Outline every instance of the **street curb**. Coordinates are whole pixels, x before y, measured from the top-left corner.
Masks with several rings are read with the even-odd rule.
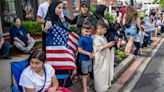
[[[143,63],[141,63],[136,70],[126,83],[122,83],[122,84],[116,82],[112,85],[108,91],[109,92],[131,92],[129,91],[123,91],[123,87],[129,82],[129,80],[131,80],[133,75],[135,74],[137,70],[142,64]],[[155,42],[155,44],[151,49],[152,52],[157,46],[160,41],[161,43],[161,39],[164,39],[162,37],[161,38],[156,44]],[[145,60],[146,58],[145,59],[141,58],[142,61],[141,62]],[[122,69],[123,72],[127,70],[125,70],[123,71]],[[133,58],[132,62],[134,60]],[[122,74],[117,74],[120,75]],[[152,55],[151,54],[151,56],[152,56]],[[128,69],[128,66],[127,67]]]
[[[134,59],[134,55],[129,55],[126,59],[121,62],[114,70],[114,80],[118,78],[121,74],[121,73],[125,71],[130,64],[131,64]]]
[[[122,73],[123,72],[127,69],[130,64],[134,61],[134,55],[130,55],[122,61],[118,66],[114,68],[114,80],[116,80]],[[82,86],[79,87],[79,86],[76,86],[81,84],[81,81],[77,81],[75,84],[68,88],[72,89],[76,88],[76,89],[80,90],[80,87],[82,88]],[[94,84],[93,79],[90,84],[89,84],[91,89],[94,89]],[[115,91],[110,91],[113,92]],[[78,91],[80,92],[82,91]]]
[[[152,51],[152,55],[147,58],[144,59],[144,61],[138,68],[135,72],[135,76],[131,76],[134,78],[132,79],[131,80],[128,84],[126,84],[126,87],[122,89],[124,90],[121,92],[131,92],[135,86],[136,84],[139,80],[146,68],[149,63],[154,55],[155,55],[158,50],[164,41],[164,38],[161,38],[159,42],[158,41],[157,45],[155,45]]]

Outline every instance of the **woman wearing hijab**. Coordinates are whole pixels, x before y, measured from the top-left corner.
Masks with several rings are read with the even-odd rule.
[[[63,25],[62,22],[61,22],[60,17],[59,17],[63,11],[62,9],[63,9],[63,5],[61,1],[58,0],[53,0],[52,3],[50,5],[48,10],[48,13],[46,18],[46,23],[45,23],[45,30],[44,30],[47,33],[47,36],[46,36],[46,45],[49,45],[50,43],[53,43],[53,44],[60,44],[52,41],[56,41],[56,40],[52,40],[52,39],[59,39],[57,37],[54,37],[55,35],[53,34],[53,32],[58,31],[59,34],[62,34],[62,33],[60,33],[60,30],[56,30],[57,29],[57,26],[60,29],[59,27],[64,28],[66,31],[69,31],[69,30],[67,30]],[[60,86],[63,86],[63,83],[65,87],[68,87],[73,84],[72,83],[70,77],[69,78],[67,78],[67,81],[64,80],[58,80],[59,81],[59,84]],[[65,70],[55,70],[56,72],[55,72],[56,74],[70,74],[70,71],[68,69],[65,69]],[[47,63],[51,63],[52,66],[54,66],[53,60],[52,62],[47,60]],[[65,36],[65,35],[62,35],[62,37],[59,38],[60,40],[63,40],[63,39],[60,39],[60,38],[63,38],[63,36]],[[48,58],[48,56],[46,55],[46,58]],[[49,49],[52,49],[52,48],[49,48]],[[54,56],[54,59],[56,56]],[[63,41],[62,41],[63,42]],[[64,43],[65,44],[65,43]],[[46,48],[47,49],[47,48]]]
[[[96,8],[95,15],[98,21],[99,20],[105,18],[105,16],[108,12],[108,10],[106,6],[104,5],[97,5]]]
[[[108,12],[108,8],[104,5],[97,5],[96,7],[95,16],[97,19],[98,20],[105,19],[105,16]],[[116,40],[114,38],[114,36],[117,36],[117,34],[116,30],[117,32],[116,28],[115,28],[113,23],[111,23],[108,21],[109,22],[107,34],[106,32],[105,36],[108,42]]]
[[[77,34],[80,35],[81,35],[81,31],[83,22],[85,19],[90,21],[92,23],[93,27],[96,27],[96,20],[89,12],[90,5],[88,4],[90,3],[89,0],[81,0],[80,5],[80,14],[77,16],[72,20],[71,20],[65,16],[66,21],[70,23],[71,24],[76,24],[77,26]]]

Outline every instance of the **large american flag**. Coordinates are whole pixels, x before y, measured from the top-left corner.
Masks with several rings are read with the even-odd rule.
[[[71,32],[68,31],[68,30],[61,26],[54,24],[52,28],[50,29],[49,30],[47,34],[46,41],[46,57],[47,63],[51,64],[54,69],[61,70],[69,69],[70,70],[75,70],[76,68],[75,60],[77,52],[77,45],[79,37],[75,33]]]

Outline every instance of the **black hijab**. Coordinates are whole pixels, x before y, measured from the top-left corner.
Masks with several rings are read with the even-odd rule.
[[[48,14],[47,12],[46,20],[50,20],[52,23],[52,24],[57,23],[57,24],[62,25],[62,23],[58,15],[55,14],[55,10],[57,6],[61,3],[63,3],[61,1],[57,0],[53,0],[48,9]]]
[[[104,18],[104,13],[107,7],[104,5],[97,5],[96,8],[95,15],[98,21],[99,20],[101,19]]]

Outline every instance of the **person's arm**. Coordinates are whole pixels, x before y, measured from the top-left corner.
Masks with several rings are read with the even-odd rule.
[[[53,87],[49,88],[48,92],[56,92],[58,87],[59,87],[59,84],[57,79],[55,75],[51,77],[52,81],[51,80],[52,84],[52,86]]]
[[[27,33],[28,43],[29,45],[31,42],[31,37],[29,33]]]
[[[44,14],[43,10],[44,11],[43,9],[45,8],[41,6],[43,5],[41,4],[38,9],[37,13],[36,22],[39,24],[44,24],[45,22],[44,17],[43,19]]]
[[[45,27],[44,30],[45,33],[48,33],[48,31],[52,26],[52,22],[50,21],[46,21]]]
[[[0,49],[1,49],[4,42],[4,38],[2,38],[4,37],[0,38]]]
[[[27,33],[27,37],[29,41],[31,37],[29,33]]]
[[[30,88],[25,88],[25,92],[35,92],[35,90]]]
[[[36,18],[36,22],[39,24],[44,24],[45,22],[45,21],[42,17],[38,16]]]
[[[72,20],[65,16],[64,17],[66,21],[67,22],[71,24],[76,24],[78,16],[77,16],[73,19]]]
[[[79,47],[78,46],[78,51],[79,53],[89,56],[91,59],[95,56],[91,53],[86,51]]]
[[[140,23],[141,25],[141,21],[138,17],[137,19],[137,23],[136,23],[138,28],[140,29],[138,30],[142,30],[141,27]]]
[[[14,39],[14,41],[16,41],[20,43],[21,43],[22,46],[25,46],[25,43],[17,37],[16,36],[12,39]]]
[[[102,51],[103,50],[109,48],[111,48],[115,43],[115,41],[111,41],[107,43],[103,45]]]
[[[125,17],[126,19],[126,13],[123,17],[123,25],[125,25],[126,21]]]
[[[113,46],[115,43],[114,41],[111,41],[107,43],[103,44],[101,40],[99,39],[97,39],[93,41],[94,45],[94,47],[93,45],[94,49],[96,49],[98,51],[102,51]]]

